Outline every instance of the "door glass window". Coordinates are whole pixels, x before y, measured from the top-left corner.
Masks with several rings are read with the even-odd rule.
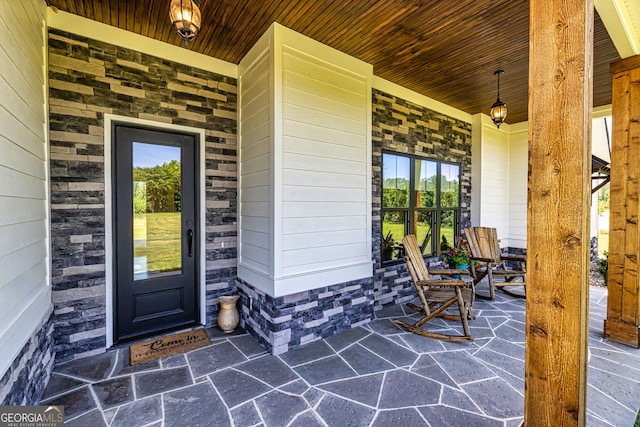
[[[141,280],[159,276],[180,274],[182,269],[181,240],[181,149],[177,147],[147,143],[133,142],[133,237],[134,247],[133,268],[134,280]]]

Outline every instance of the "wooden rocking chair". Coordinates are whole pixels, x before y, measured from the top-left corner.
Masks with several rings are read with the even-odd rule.
[[[495,298],[495,288],[498,287],[506,293],[512,296],[524,298],[526,293],[526,257],[518,255],[510,255],[502,254],[497,236],[496,229],[487,227],[471,227],[463,229],[472,255],[470,259],[484,267],[479,270],[471,268],[472,273],[474,277],[474,284],[476,284],[488,275],[489,289],[489,297],[477,293],[477,297],[494,300]],[[519,266],[519,270],[508,269],[504,261],[511,261],[516,262]],[[517,286],[522,287],[522,293],[518,293],[507,290],[506,287],[512,287]],[[497,281],[493,278],[501,278],[505,280]]]
[[[432,279],[429,274],[446,275],[469,275],[467,270],[428,270],[423,258],[415,235],[408,235],[402,240],[406,255],[404,259],[416,290],[422,306],[410,303],[406,305],[425,316],[412,325],[399,319],[393,320],[396,324],[411,332],[428,337],[446,341],[459,342],[468,342],[475,341],[470,333],[467,320],[476,318],[471,314],[471,307],[474,297],[473,284],[469,287],[463,280],[450,278],[439,279]],[[462,324],[464,335],[449,335],[425,330],[420,327],[435,317],[451,320],[460,320]],[[444,311],[455,303],[458,307],[459,315],[448,314]]]

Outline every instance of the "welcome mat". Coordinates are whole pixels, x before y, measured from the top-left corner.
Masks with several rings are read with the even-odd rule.
[[[203,329],[195,329],[197,330],[188,331],[169,335],[142,342],[132,344],[130,347],[130,364],[133,365],[144,363],[157,359],[178,354],[206,346],[211,343],[210,339]]]

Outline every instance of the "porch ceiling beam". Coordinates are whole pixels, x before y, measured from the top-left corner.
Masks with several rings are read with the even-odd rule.
[[[621,58],[625,58],[640,54],[640,3],[636,0],[594,0],[595,7],[603,23]]]
[[[593,52],[593,0],[530,0],[529,134],[529,155],[527,253],[528,258],[527,281],[525,385],[525,426],[584,426],[586,418],[587,324],[590,237],[591,159],[591,117]]]
[[[597,177],[597,179],[604,179],[604,181],[600,183],[595,187],[591,190],[592,194],[596,193],[596,192],[610,182],[610,177],[608,176],[604,177]],[[596,177],[595,177],[591,179],[596,179]]]

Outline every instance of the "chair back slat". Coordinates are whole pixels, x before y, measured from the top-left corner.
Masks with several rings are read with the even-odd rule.
[[[469,247],[473,255],[482,258],[490,259],[497,263],[501,262],[501,253],[496,229],[487,227],[470,227],[464,229]]]
[[[492,253],[492,258],[496,260],[497,262],[501,262],[501,253],[498,236],[497,235],[497,230],[494,228],[487,228],[487,233],[490,246]]]
[[[411,234],[404,237],[403,244],[406,256],[411,263],[415,274],[415,279],[422,280],[430,280],[430,276],[423,258],[415,235]]]
[[[471,252],[473,256],[480,257],[484,257],[480,247],[477,239],[476,234],[472,228],[464,228],[464,233]]]

